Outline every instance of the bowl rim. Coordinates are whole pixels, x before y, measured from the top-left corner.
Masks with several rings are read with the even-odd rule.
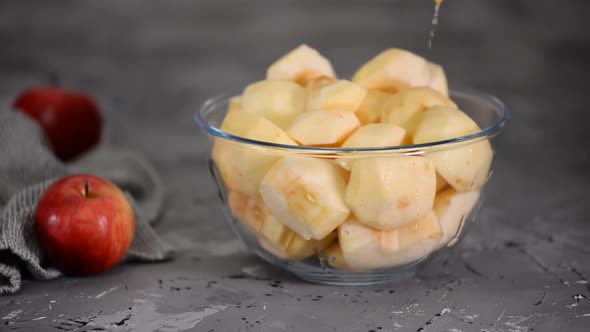
[[[276,149],[284,152],[303,153],[314,155],[355,154],[376,154],[385,153],[408,154],[421,154],[426,151],[443,150],[455,148],[461,145],[465,145],[492,138],[500,133],[508,123],[509,113],[507,106],[498,98],[492,95],[475,90],[462,88],[450,91],[450,98],[470,97],[479,99],[481,103],[487,103],[499,116],[497,121],[475,133],[450,139],[432,142],[411,145],[380,147],[347,148],[335,147],[317,147],[288,145],[255,140],[231,134],[209,124],[205,117],[222,103],[227,102],[232,98],[240,95],[234,95],[222,94],[206,100],[195,113],[194,117],[197,124],[204,132],[216,137],[265,149]]]

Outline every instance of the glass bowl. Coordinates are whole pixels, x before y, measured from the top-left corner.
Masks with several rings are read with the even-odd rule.
[[[231,96],[220,96],[206,101],[195,116],[197,124],[211,139],[212,156],[209,160],[211,174],[217,185],[227,220],[237,235],[251,251],[270,263],[291,272],[301,279],[316,283],[340,285],[365,285],[396,281],[413,275],[418,266],[434,254],[457,243],[469,223],[475,221],[481,202],[481,194],[491,174],[495,152],[494,139],[506,125],[508,114],[506,107],[499,99],[479,92],[462,90],[450,93],[453,101],[483,129],[475,133],[447,140],[423,144],[373,148],[324,148],[275,144],[232,135],[219,129],[231,102]],[[425,217],[423,211],[426,204],[432,207]],[[391,219],[400,224],[390,230]],[[421,217],[406,223],[413,214]],[[365,223],[361,220],[371,220],[371,227]],[[380,222],[385,222],[388,228],[384,230]],[[408,190],[410,197],[400,195]]]

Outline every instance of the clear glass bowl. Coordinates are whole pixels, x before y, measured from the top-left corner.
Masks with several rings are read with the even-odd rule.
[[[220,153],[227,159],[209,158],[211,174],[217,185],[227,220],[237,235],[249,249],[268,262],[289,271],[304,280],[325,284],[348,285],[364,285],[395,281],[412,276],[417,267],[434,254],[447,247],[453,246],[464,232],[467,225],[475,220],[481,203],[481,193],[492,172],[492,165],[495,153],[493,138],[499,134],[507,123],[508,115],[505,105],[497,98],[478,92],[464,90],[451,92],[451,96],[458,106],[477,123],[482,130],[470,135],[432,143],[381,148],[324,148],[283,145],[253,140],[228,134],[220,129],[232,96],[220,96],[206,101],[195,116],[197,124],[211,139],[212,152],[216,153],[216,145],[224,145],[229,148]],[[475,179],[463,193],[446,188],[437,191],[434,207],[441,228],[439,232],[427,233],[416,228],[390,232],[368,231],[375,240],[367,242],[367,230],[353,227],[341,234],[343,237],[365,232],[358,245],[350,237],[344,245],[326,247],[327,241],[306,240],[299,236],[274,218],[256,189],[265,173],[252,166],[266,165],[263,170],[282,158],[295,156],[330,161],[348,182],[350,174],[337,164],[377,158],[390,161],[421,157],[434,160],[448,168],[446,179],[452,179],[454,163],[445,164],[445,157],[467,153],[476,155],[479,147],[489,144],[491,155],[479,168]],[[470,201],[465,204],[439,204],[438,200],[444,201],[440,193],[445,191],[453,194],[446,198],[447,203],[453,201]],[[285,181],[293,181],[289,174],[285,173]],[[228,171],[228,167],[238,172],[221,174]],[[346,259],[340,256],[346,247]],[[368,170],[358,174],[373,174]],[[418,241],[404,241],[416,237]],[[221,165],[213,160],[224,160]],[[236,181],[246,185],[236,186]],[[295,201],[286,200],[287,205]],[[359,175],[358,180],[367,178]],[[333,247],[341,247],[334,252]],[[243,172],[249,169],[253,172]]]

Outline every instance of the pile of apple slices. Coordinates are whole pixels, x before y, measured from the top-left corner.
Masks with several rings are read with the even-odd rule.
[[[282,259],[301,260],[317,254],[332,267],[357,270],[391,267],[416,261],[445,245],[452,245],[460,233],[464,221],[479,199],[479,191],[487,179],[493,154],[491,144],[486,140],[418,155],[370,155],[308,156],[217,138],[211,153],[228,193],[229,206],[234,217],[255,233],[262,247]],[[266,80],[248,85],[242,95],[231,100],[221,130],[233,135],[259,141],[290,145],[357,148],[370,147],[385,147],[432,142],[464,136],[481,130],[448,96],[447,79],[442,68],[413,53],[399,49],[386,50],[362,66],[350,80],[337,79],[329,61],[312,48],[302,44],[269,66]]]

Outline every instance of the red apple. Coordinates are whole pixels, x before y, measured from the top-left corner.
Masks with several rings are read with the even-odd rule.
[[[52,264],[67,274],[76,275],[88,275],[108,270],[121,261],[125,255],[133,239],[135,228],[135,220],[132,208],[124,193],[115,185],[108,181],[93,175],[71,175],[63,178],[51,185],[42,196],[36,209],[35,222],[37,238]]]
[[[16,99],[14,106],[37,121],[43,129],[56,156],[65,161],[70,160],[93,147],[100,141],[102,126],[102,117],[96,102],[89,96],[76,92],[68,91],[55,87],[42,87],[40,88],[32,88],[25,91]]]

